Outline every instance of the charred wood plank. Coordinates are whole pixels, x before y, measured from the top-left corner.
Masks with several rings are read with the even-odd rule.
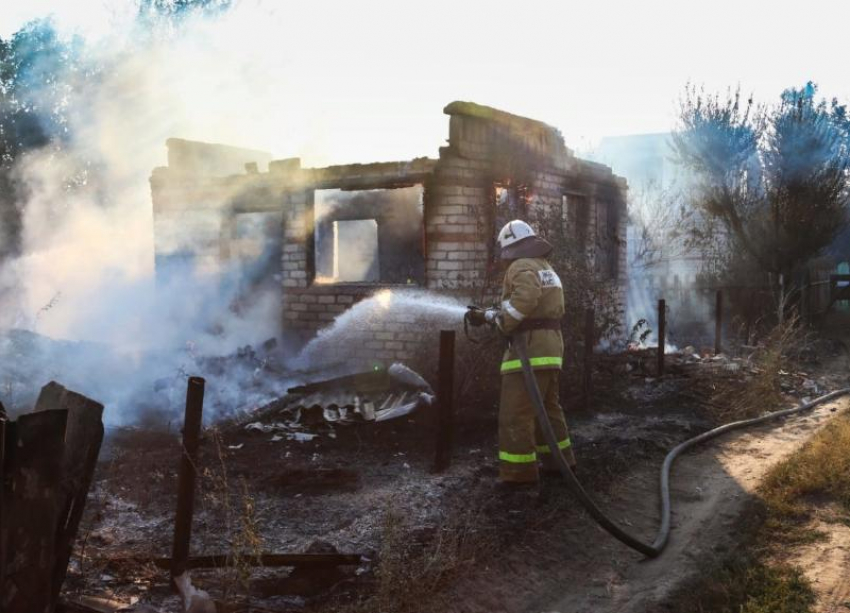
[[[715,341],[714,352],[716,356],[722,352],[722,326],[723,304],[722,290],[716,290],[715,311]]]
[[[70,602],[59,602],[55,610],[58,613],[104,613],[103,609],[91,607],[82,603],[68,601]]]
[[[588,308],[585,312],[583,368],[583,400],[585,409],[589,409],[591,404],[593,392],[593,379],[592,375],[593,367],[593,356],[595,341],[595,313],[593,308]]]
[[[21,416],[9,424],[11,444],[7,448],[7,487],[3,489],[2,512],[4,521],[0,530],[4,544],[5,574],[0,590],[0,609],[5,613],[45,613],[53,610],[53,576],[58,558],[56,554],[60,508],[57,492],[62,488],[63,449],[68,412],[63,410],[47,410]]]
[[[43,387],[35,406],[35,412],[57,409],[67,410],[67,416],[62,464],[63,481],[61,490],[58,494],[58,519],[55,552],[56,557],[52,587],[52,602],[54,606],[58,601],[60,589],[65,579],[68,565],[92,480],[104,434],[102,419],[103,405],[75,392],[68,390],[56,382],[51,382]]]
[[[7,414],[1,401],[0,403],[0,590],[4,584],[6,557],[6,531],[1,529],[5,524],[4,506],[3,501],[6,495],[6,451],[6,436]]]

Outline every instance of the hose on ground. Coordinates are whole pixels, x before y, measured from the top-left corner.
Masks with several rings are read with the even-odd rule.
[[[546,411],[542,397],[528,357],[526,333],[517,333],[512,336],[512,345],[521,362],[524,381],[536,413],[541,430],[559,470],[573,492],[587,511],[599,525],[623,543],[648,557],[656,557],[662,553],[669,539],[671,527],[670,474],[673,463],[681,453],[694,446],[733,430],[760,424],[783,417],[805,412],[821,404],[850,393],[850,387],[837,390],[799,406],[766,414],[760,417],[732,422],[707,431],[676,446],[665,457],[660,474],[661,521],[657,536],[651,544],[644,543],[621,528],[602,511],[584,489],[567,463],[558,446],[558,441]]]

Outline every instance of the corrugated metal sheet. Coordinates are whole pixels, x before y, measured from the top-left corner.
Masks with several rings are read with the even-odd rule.
[[[330,423],[352,423],[360,421],[382,421],[408,414],[415,410],[431,404],[434,395],[424,391],[400,389],[365,395],[352,390],[329,390],[325,392],[315,392],[305,396],[289,395],[281,409],[282,412],[298,415],[297,422],[308,426],[322,421]]]
[[[421,376],[401,364],[394,364],[388,370],[354,374],[327,380],[313,382],[289,389],[289,393],[277,402],[273,411],[264,414],[259,420],[245,425],[246,429],[275,434],[274,440],[286,439],[304,441],[316,435],[309,432],[327,430],[327,426],[375,422],[402,417],[431,404],[435,398],[431,389]]]
[[[421,375],[400,364],[395,364],[385,371],[373,371],[354,374],[323,381],[314,382],[289,389],[290,393],[284,400],[282,412],[298,415],[297,422],[306,425],[321,423],[352,423],[360,421],[382,421],[406,415],[417,409],[432,404],[433,392]]]

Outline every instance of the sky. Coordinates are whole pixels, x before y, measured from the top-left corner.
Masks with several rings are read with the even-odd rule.
[[[815,81],[824,95],[850,99],[845,43],[850,3],[816,0],[807,2],[701,1],[585,2],[432,0],[426,3],[369,1],[354,2],[242,0],[222,24],[207,30],[203,44],[184,50],[189,55],[222,58],[176,86],[192,104],[208,107],[199,116],[214,118],[215,128],[202,120],[175,127],[183,137],[207,140],[212,132],[241,145],[266,149],[279,157],[302,156],[307,164],[400,159],[423,155],[435,157],[447,134],[447,120],[441,109],[452,100],[470,100],[541,120],[560,128],[571,148],[587,152],[603,136],[665,131],[674,126],[676,102],[688,81],[718,92],[737,85],[760,100],[774,100],[784,88]],[[3,0],[0,4],[0,36],[8,37],[27,20],[52,13],[62,28],[96,41],[120,39],[134,10],[133,0]]]

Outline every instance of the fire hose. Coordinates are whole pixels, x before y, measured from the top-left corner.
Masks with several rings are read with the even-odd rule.
[[[648,557],[654,558],[660,555],[668,542],[671,528],[670,472],[674,462],[679,455],[692,447],[734,430],[760,424],[787,416],[802,413],[824,403],[850,393],[850,387],[839,389],[796,407],[765,414],[760,417],[732,422],[707,431],[681,443],[668,452],[661,467],[659,484],[660,488],[661,520],[657,535],[651,544],[645,543],[622,529],[604,513],[586,492],[561,453],[553,427],[546,412],[542,396],[529,360],[526,337],[526,333],[517,333],[511,336],[512,346],[521,363],[524,380],[542,432],[547,445],[558,468],[571,490],[591,516],[600,526],[624,544]]]
[[[573,492],[595,521],[613,536],[628,546],[649,557],[656,557],[661,554],[669,539],[671,527],[671,507],[669,482],[672,465],[678,456],[687,449],[733,430],[756,425],[779,418],[805,412],[821,404],[850,393],[850,387],[836,390],[797,407],[777,411],[755,418],[732,422],[710,430],[679,444],[668,453],[663,462],[660,476],[661,523],[655,539],[651,544],[647,544],[626,532],[605,515],[583,488],[560,451],[554,430],[546,412],[541,394],[529,360],[525,333],[519,333],[512,336],[512,345],[521,362],[525,383],[536,411],[541,430],[559,470]]]

